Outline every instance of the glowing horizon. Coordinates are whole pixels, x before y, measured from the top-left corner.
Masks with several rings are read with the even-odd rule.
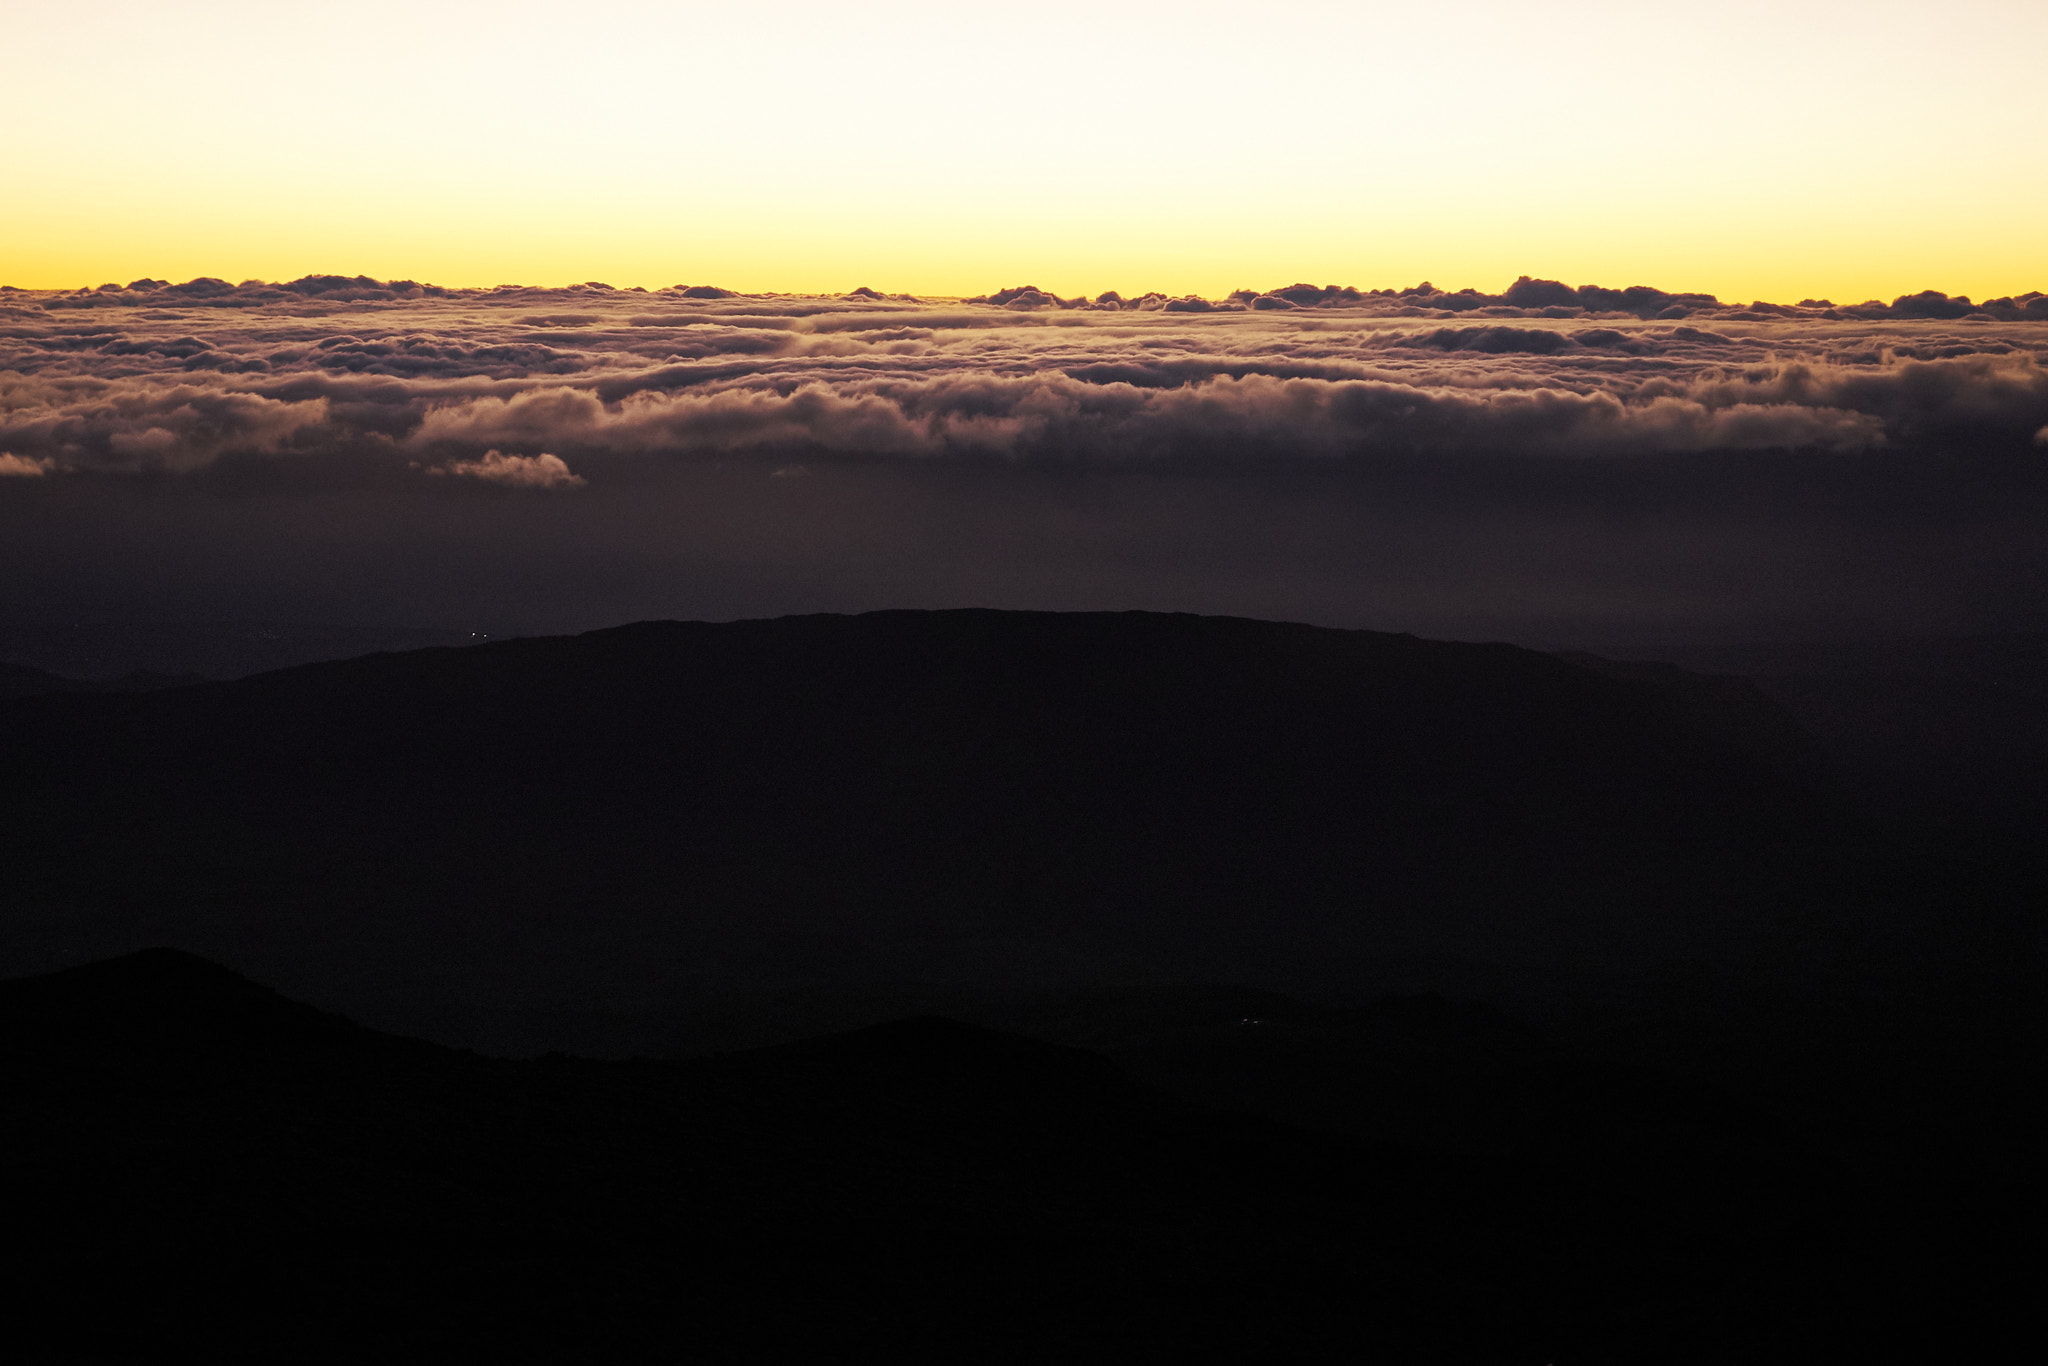
[[[0,36],[16,52],[91,53],[90,60],[41,62],[16,76],[15,136],[0,157],[10,203],[0,238],[0,284],[58,289],[150,278],[288,279],[325,272],[472,286],[713,283],[748,292],[841,293],[856,286],[947,298],[1030,282],[1068,296],[1110,290],[1215,296],[1292,282],[1500,289],[1519,275],[1780,301],[1885,299],[1930,288],[1978,299],[2047,288],[2048,90],[2028,68],[2048,45],[2048,8],[2025,0],[1672,4],[1654,10],[1599,0],[1533,6],[1471,0],[1431,8],[1291,2],[1252,18],[1221,4],[1047,3],[976,15],[913,0],[853,7],[798,3],[764,15],[719,6],[608,0],[571,18],[536,3],[287,9],[223,0],[166,10],[125,0],[13,9]]]

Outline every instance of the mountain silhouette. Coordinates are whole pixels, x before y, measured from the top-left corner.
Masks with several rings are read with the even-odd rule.
[[[1511,1073],[1540,1054],[1550,1142],[1478,1147],[1419,1130],[1397,1144],[1191,1104],[1138,1083],[1102,1056],[938,1018],[910,1019],[764,1049],[680,1061],[501,1060],[381,1034],[297,1003],[191,955],[159,950],[0,985],[0,1186],[8,1200],[12,1340],[32,1359],[280,1354],[311,1361],[461,1356],[760,1359],[766,1355],[1017,1360],[1358,1354],[1447,1362],[1805,1360],[1985,1348],[2026,1301],[2009,1258],[1954,1238],[1963,1201],[2013,1201],[2017,1188],[1914,1167],[1874,1170],[1683,1079],[1588,1063],[1481,1007],[1430,999],[1382,1003],[1350,1017],[1297,1013],[1294,1029],[1350,1031],[1381,1058]],[[1401,1100],[1399,1080],[1363,1078],[1349,1103]]]
[[[583,1046],[570,1017],[658,1015],[722,996],[911,981],[1008,990],[1123,977],[1239,983],[1301,993],[1424,985],[1449,970],[1539,982],[1736,952],[1765,934],[1791,875],[1841,844],[1846,817],[1795,726],[1746,684],[1679,673],[1617,670],[1516,648],[1195,616],[952,611],[708,624],[649,623],[583,635],[381,655],[167,692],[18,699],[0,725],[0,854],[17,873],[0,960],[19,971],[164,942],[234,962],[364,1018],[494,1048]]]
[[[0,1031],[26,1047],[105,1051],[112,1058],[131,1059],[143,1053],[233,1055],[279,1049],[322,1050],[348,1047],[370,1036],[344,1019],[289,1000],[207,960],[177,950],[157,948],[74,969],[57,976],[20,979],[0,985]]]

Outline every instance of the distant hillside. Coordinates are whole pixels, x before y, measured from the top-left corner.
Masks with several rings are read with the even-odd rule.
[[[1916,821],[1998,832],[2035,845],[2048,823],[2048,633],[1849,643],[1736,647],[1695,651],[1688,663],[1748,678],[1811,734],[1872,807]]]
[[[1794,727],[1743,685],[1597,670],[1527,650],[1222,618],[958,611],[707,624],[650,623],[580,636],[382,655],[165,693],[31,698],[0,713],[0,856],[14,872],[4,961],[24,968],[156,942],[211,953],[366,1016],[465,1039],[460,1012],[665,1011],[735,991],[914,981],[1000,987],[1117,978],[1236,981],[1324,994],[1417,983],[1461,963],[1481,972],[1567,977],[1731,951],[1769,928],[1768,893],[1840,833]]]

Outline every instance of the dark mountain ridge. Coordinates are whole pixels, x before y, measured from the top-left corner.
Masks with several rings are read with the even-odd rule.
[[[1457,1001],[1384,1001],[1357,1014],[1348,1107],[1366,1123],[1299,1128],[1252,1113],[1314,1098],[1296,1071],[1223,1059],[1264,1090],[1263,1105],[1223,1112],[1142,1086],[1101,1056],[940,1019],[899,1020],[832,1037],[688,1061],[496,1060],[362,1029],[183,953],[159,950],[0,986],[0,1169],[11,1234],[0,1257],[22,1360],[286,1354],[295,1359],[749,1359],[784,1353],[841,1358],[1180,1359],[1252,1352],[1498,1363],[1857,1359],[1983,1351],[2013,1326],[2024,1270],[1979,1237],[2037,1207],[2030,1164],[1924,1160],[1877,1167],[1691,1078],[1587,1061],[1495,1013]],[[1460,1095],[1543,1105],[1507,1142]],[[1359,1136],[1385,1108],[1429,1117],[1394,1143]],[[1196,1037],[1163,1041],[1185,1064]]]
[[[370,1036],[345,1019],[290,1000],[211,962],[172,949],[152,949],[46,976],[17,979],[0,984],[0,1031],[11,1045],[30,1051],[56,1049],[130,1059],[151,1053],[234,1052],[275,1048],[323,1050],[346,1047]]]
[[[503,1032],[518,1011],[668,1012],[723,993],[919,982],[1008,991],[1098,979],[1224,981],[1324,996],[1429,984],[1450,963],[1532,984],[1740,952],[1775,934],[1855,828],[1789,722],[1743,684],[1595,668],[1523,649],[1222,618],[955,611],[708,624],[650,623],[583,635],[381,655],[158,693],[20,699],[0,713],[0,851],[13,870],[0,961],[20,970],[162,942],[223,958],[363,1017],[498,1047],[553,1045]]]

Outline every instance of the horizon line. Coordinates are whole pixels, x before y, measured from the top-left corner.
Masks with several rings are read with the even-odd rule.
[[[994,306],[1019,311],[1108,307],[1184,311],[1228,311],[1359,305],[1404,301],[1454,313],[1501,306],[1521,310],[1551,308],[1638,312],[1649,306],[1693,309],[1906,310],[1908,315],[1953,319],[1972,311],[2002,307],[2031,319],[2048,311],[2030,306],[2048,295],[2037,289],[1977,301],[1932,288],[1849,303],[1810,295],[1793,304],[1758,299],[1747,305],[1704,292],[1671,290],[1640,284],[1614,287],[1521,276],[1496,294],[1473,287],[1444,288],[1426,280],[1410,286],[1369,288],[1298,281],[1261,290],[1242,286],[1223,296],[1173,295],[1156,290],[1129,296],[1114,290],[1068,296],[1030,284],[1010,285],[981,295],[890,293],[861,283],[842,293],[735,289],[711,284],[615,285],[597,279],[556,284],[441,285],[407,279],[315,273],[280,282],[251,277],[234,283],[218,276],[197,276],[181,283],[145,276],[123,283],[41,288],[0,283],[0,294],[117,302],[130,295],[177,296],[192,304],[258,290],[278,296],[263,302],[285,302],[290,295],[341,302],[429,297],[474,297],[513,292],[661,295],[704,302],[728,299],[828,299],[882,303],[952,303]]]

